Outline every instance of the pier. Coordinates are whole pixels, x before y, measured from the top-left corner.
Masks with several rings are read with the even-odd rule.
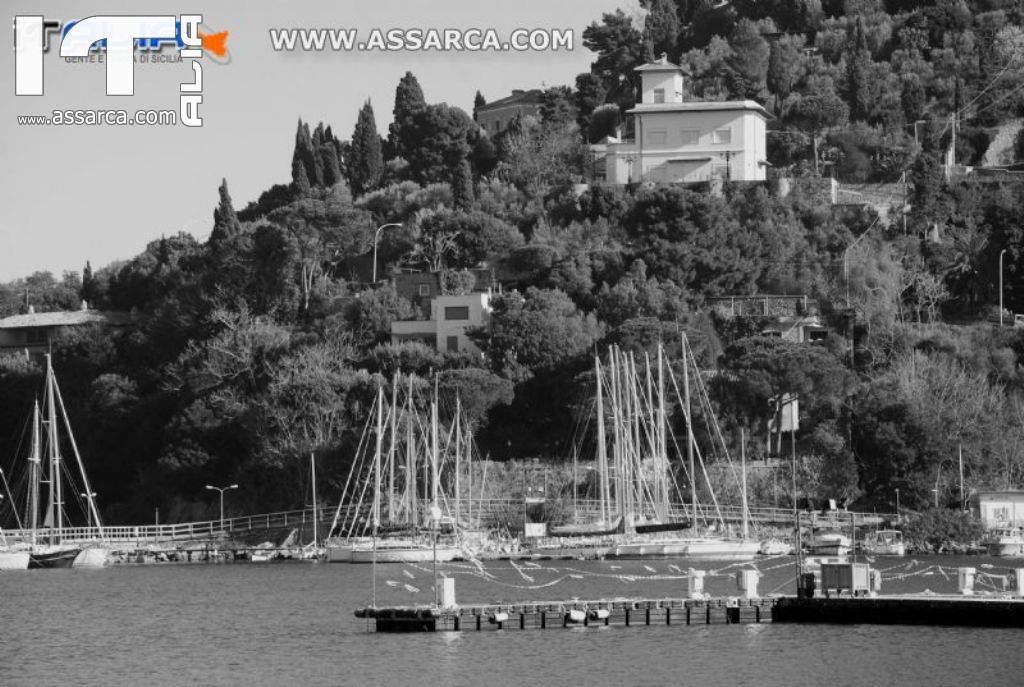
[[[443,608],[430,606],[366,607],[355,610],[355,617],[375,621],[375,631],[384,633],[409,632],[562,629],[572,627],[678,625],[728,625],[758,623],[892,624],[985,627],[1024,627],[1024,599],[1004,596],[973,597],[942,596],[815,597],[801,598],[786,596],[749,599],[731,597],[707,599],[627,599],[474,605]]]
[[[626,599],[471,605],[443,608],[429,606],[371,607],[357,609],[354,616],[375,621],[376,632],[410,632],[550,629],[574,627],[623,626],[737,624],[771,622],[774,599],[739,599],[735,598],[695,599],[670,598],[666,599]]]

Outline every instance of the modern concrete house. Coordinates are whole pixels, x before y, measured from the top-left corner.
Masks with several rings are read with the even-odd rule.
[[[420,341],[435,347],[438,351],[451,352],[469,351],[479,354],[479,350],[466,335],[466,330],[471,327],[483,326],[487,324],[491,308],[490,303],[491,291],[457,295],[437,295],[430,300],[429,317],[425,319],[394,321],[391,326],[392,343],[414,340]]]
[[[606,182],[620,184],[644,181],[672,183],[706,182],[716,178],[726,181],[761,181],[766,179],[766,122],[770,114],[755,101],[696,101],[686,99],[683,70],[662,55],[659,60],[635,68],[641,74],[642,88],[641,102],[625,113],[634,117],[635,138],[631,140],[607,139],[594,150],[595,154],[604,154]]]

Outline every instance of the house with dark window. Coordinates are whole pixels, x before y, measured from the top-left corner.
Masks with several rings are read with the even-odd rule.
[[[414,340],[423,342],[443,352],[454,352],[467,351],[479,353],[479,350],[466,335],[466,330],[471,327],[486,326],[491,310],[491,291],[475,292],[457,295],[437,295],[429,300],[429,316],[425,319],[393,321],[391,327],[392,343]]]

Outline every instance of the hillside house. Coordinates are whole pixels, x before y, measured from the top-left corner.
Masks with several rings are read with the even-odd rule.
[[[643,181],[685,183],[706,182],[716,178],[725,181],[762,181],[766,179],[766,124],[769,114],[761,105],[753,101],[696,101],[685,98],[683,70],[662,55],[660,60],[635,68],[641,74],[642,92],[640,103],[626,113],[634,118],[635,139],[629,140],[607,139],[592,151],[604,157],[606,182],[620,184]]]

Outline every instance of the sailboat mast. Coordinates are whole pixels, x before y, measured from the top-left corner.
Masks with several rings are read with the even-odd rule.
[[[438,508],[438,493],[439,489],[438,478],[438,429],[437,422],[438,418],[437,397],[437,381],[435,377],[435,384],[434,397],[431,407],[431,463],[430,467],[431,471],[431,505],[432,509]],[[431,511],[436,514],[436,510]]]
[[[415,460],[415,440],[413,424],[413,377],[409,375],[409,390],[406,402],[406,487],[408,502],[408,511],[411,524],[415,528],[418,524],[417,501],[417,478]]]
[[[310,457],[313,505],[313,545],[316,549],[319,539],[318,529],[319,511],[317,501],[316,476],[315,459],[314,455],[311,451]]]
[[[389,520],[396,521],[395,486],[397,447],[397,394],[399,378],[399,374],[396,370],[393,380],[392,389],[392,399],[389,411],[390,415],[389,429],[390,436],[389,459],[388,510]]]
[[[657,366],[658,412],[657,423],[658,449],[657,453],[658,473],[661,489],[659,496],[661,506],[665,511],[666,518],[668,513],[668,470],[665,397],[664,374],[663,368],[664,364],[663,347],[659,342],[657,352]]]
[[[461,403],[460,398],[457,393],[456,398],[456,404],[455,429],[456,433],[455,446],[455,467],[454,502],[455,518],[457,522],[461,514],[461,455],[462,451],[461,416]]]
[[[40,409],[38,399],[34,404],[32,426],[31,452],[29,459],[30,465],[28,499],[28,519],[30,526],[31,543],[35,546],[39,521],[39,496],[41,465]]]
[[[379,527],[380,519],[380,509],[382,478],[381,471],[382,448],[383,436],[383,405],[384,399],[383,388],[379,386],[377,398],[377,412],[374,469],[374,492],[373,515],[373,522],[374,538]]]
[[[51,354],[45,354],[47,366],[45,399],[47,406],[47,416],[48,446],[50,467],[49,480],[49,512],[53,515],[56,541],[60,540],[62,532],[63,518],[63,505],[61,485],[61,461],[58,443],[54,375],[53,375]]]
[[[606,439],[604,419],[602,374],[599,357],[595,354],[595,368],[597,384],[597,442],[598,460],[601,518],[604,523],[608,523],[610,519],[609,505],[610,499],[610,494],[608,476],[608,464],[606,446]]]
[[[688,342],[685,333],[681,333],[682,350],[684,363],[683,369],[685,417],[687,426],[687,458],[688,462],[692,512],[692,526],[695,530],[697,526],[696,474],[693,448],[694,440],[692,425],[692,414],[689,378],[689,359]]]
[[[745,431],[742,427],[740,430],[741,438],[741,472],[742,488],[741,492],[742,516],[742,536],[745,542],[749,539],[749,525],[747,483],[747,470],[745,454]]]

